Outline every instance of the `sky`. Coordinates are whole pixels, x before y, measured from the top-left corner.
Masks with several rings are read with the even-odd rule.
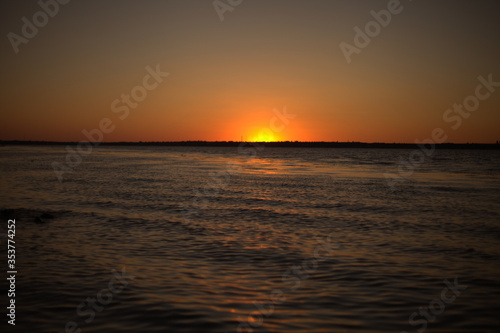
[[[59,0],[24,1],[7,0],[0,3],[1,44],[0,140],[79,141],[102,135],[102,141],[171,141],[194,140],[223,141],[235,140],[405,142],[432,139],[434,129],[441,128],[448,142],[493,143],[500,139],[500,87],[493,82],[500,82],[499,1],[371,0],[141,0]],[[452,109],[466,102],[472,111]],[[378,13],[381,23],[376,22],[372,12]],[[43,6],[50,15],[41,13]]]

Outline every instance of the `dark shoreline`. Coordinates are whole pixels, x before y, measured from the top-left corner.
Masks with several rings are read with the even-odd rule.
[[[409,143],[375,143],[353,142],[308,142],[286,141],[280,142],[261,142],[257,144],[267,147],[300,148],[367,148],[390,149],[421,149],[417,144]],[[252,142],[226,141],[175,141],[170,142],[104,142],[92,145],[107,146],[182,146],[205,147],[238,147],[241,143],[248,147],[256,144]],[[469,149],[492,150],[500,150],[500,143],[489,144],[467,143],[444,143],[435,145],[435,149]],[[78,145],[78,142],[31,141],[23,141],[15,140],[13,141],[0,141],[0,146],[12,146],[16,145],[23,146],[39,146]],[[427,144],[426,149],[430,148]]]

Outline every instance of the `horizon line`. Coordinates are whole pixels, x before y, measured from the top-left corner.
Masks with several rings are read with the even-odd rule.
[[[134,145],[141,144],[145,145],[150,144],[225,144],[247,143],[270,144],[353,144],[376,145],[421,145],[424,143],[396,142],[387,142],[375,141],[371,142],[355,141],[302,141],[294,140],[272,141],[257,141],[213,140],[187,140],[165,141],[98,141],[96,142],[80,140],[82,141],[65,141],[43,140],[0,140],[0,144],[78,144],[80,143],[97,145],[136,144]],[[500,145],[499,141],[486,143],[482,142],[459,142],[425,143],[425,145],[432,144],[436,146],[449,145]]]

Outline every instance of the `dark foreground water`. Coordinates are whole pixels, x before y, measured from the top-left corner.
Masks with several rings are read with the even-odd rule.
[[[500,328],[500,151],[437,151],[416,167],[410,178],[400,178],[391,189],[391,180],[405,172],[399,158],[408,159],[411,150],[266,148],[253,156],[242,155],[236,148],[106,147],[97,148],[59,182],[51,163],[65,163],[65,147],[0,147],[2,275],[7,271],[7,220],[16,218],[16,326],[9,325],[3,309],[1,332],[239,332],[344,332],[498,332]],[[8,300],[6,280],[2,277],[1,308],[6,309]]]

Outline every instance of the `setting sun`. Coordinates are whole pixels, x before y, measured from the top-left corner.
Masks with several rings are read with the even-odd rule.
[[[267,142],[278,141],[282,141],[277,134],[273,132],[269,129],[268,128],[264,128],[260,130],[260,131],[249,137],[249,141],[256,142]]]

